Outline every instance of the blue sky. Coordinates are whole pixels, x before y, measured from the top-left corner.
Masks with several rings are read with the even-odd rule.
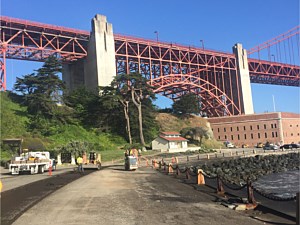
[[[135,0],[120,1],[114,0],[109,1],[99,0],[54,0],[50,1],[30,0],[1,0],[1,15],[84,30],[90,30],[90,20],[97,14],[106,15],[109,22],[113,24],[114,32],[117,33],[152,39],[156,38],[154,31],[158,31],[159,39],[163,41],[198,46],[203,45],[199,40],[203,40],[205,48],[213,49],[227,52],[231,52],[232,46],[236,43],[242,43],[246,50],[285,32],[299,24],[299,0],[226,0],[216,0],[212,1],[196,0],[183,1],[175,0],[153,0],[149,1]],[[251,84],[255,112],[258,113],[274,111],[273,99],[274,95],[276,111],[282,111],[300,113],[300,92],[298,87],[288,87],[273,85]],[[7,60],[7,87],[11,89],[17,76],[31,73],[34,69],[39,68],[41,64],[25,61]],[[156,103],[160,108],[169,107],[172,102],[160,97]]]

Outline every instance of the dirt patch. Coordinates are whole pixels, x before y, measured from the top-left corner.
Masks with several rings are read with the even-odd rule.
[[[189,117],[182,119],[174,115],[166,113],[159,113],[158,115],[157,113],[156,119],[158,122],[162,131],[175,131],[179,132],[181,130],[186,127],[206,127],[208,122],[207,120],[203,118],[198,116],[190,115]]]

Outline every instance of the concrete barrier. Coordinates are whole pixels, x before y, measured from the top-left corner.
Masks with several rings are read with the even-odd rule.
[[[172,163],[169,163],[168,172],[169,173],[173,173]]]
[[[200,185],[204,185],[205,183],[205,179],[203,174],[203,170],[202,169],[198,169],[198,175],[197,184]]]

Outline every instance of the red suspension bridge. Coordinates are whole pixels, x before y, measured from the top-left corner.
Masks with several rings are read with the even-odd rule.
[[[243,114],[241,83],[237,70],[237,62],[235,54],[187,46],[121,35],[114,34],[116,74],[137,72],[146,77],[155,88],[155,92],[175,100],[187,92],[193,92],[201,97],[202,110],[213,116],[236,115]],[[0,59],[1,71],[0,88],[6,91],[6,59],[14,59],[36,61],[43,61],[52,54],[66,62],[67,64],[86,57],[88,53],[88,45],[90,37],[90,32],[57,26],[23,20],[2,16],[1,20]],[[299,25],[285,33],[262,44],[248,50],[248,64],[251,83],[259,83],[292,86],[299,86],[300,80],[299,51]]]

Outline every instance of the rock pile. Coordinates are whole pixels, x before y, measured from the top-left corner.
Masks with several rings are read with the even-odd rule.
[[[197,166],[197,169],[202,169],[207,176],[214,177],[219,176],[223,180],[228,183],[235,184],[239,186],[244,185],[249,178],[253,182],[257,180],[258,178],[267,174],[283,172],[291,170],[299,170],[300,166],[300,157],[299,153],[288,153],[290,154],[274,155],[263,156],[261,155],[257,155],[253,157],[226,160],[215,162],[209,165],[207,164]]]

